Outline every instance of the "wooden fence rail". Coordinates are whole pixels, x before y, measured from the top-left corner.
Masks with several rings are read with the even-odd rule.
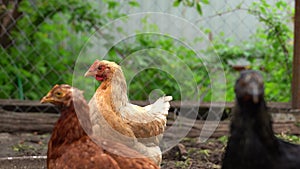
[[[0,100],[0,107],[3,109],[0,109],[0,132],[28,132],[49,133],[51,132],[54,124],[59,116],[55,107],[49,104],[42,105],[37,101],[27,101],[5,100]],[[269,103],[269,109],[275,116],[275,118],[273,126],[276,133],[280,133],[295,134],[300,135],[300,130],[296,122],[298,118],[294,118],[293,114],[288,113],[290,109],[290,103]],[[193,124],[194,120],[187,121],[186,123],[182,123],[181,127],[191,129],[186,137],[198,137],[203,128],[204,122],[206,121],[198,119]],[[219,137],[228,134],[229,130],[229,120],[222,120],[218,125],[212,136],[213,137]],[[204,103],[200,105],[199,112],[203,112],[208,111],[211,105],[218,107],[218,103]],[[170,127],[174,122],[178,116],[172,111],[169,113],[167,126]],[[171,102],[171,110],[181,109],[181,106],[180,102]],[[234,105],[233,103],[226,103],[225,109],[231,111]],[[142,101],[133,101],[133,103],[143,106],[149,103]],[[185,105],[193,107],[198,106],[198,104],[190,103]],[[38,112],[24,112],[21,110],[34,110]],[[284,113],[282,117],[277,115]],[[15,109],[19,112],[10,111]]]

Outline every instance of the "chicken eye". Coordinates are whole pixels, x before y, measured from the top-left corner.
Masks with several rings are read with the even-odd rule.
[[[108,68],[108,67],[102,65],[97,68],[99,70],[105,71],[104,70]]]
[[[59,97],[63,95],[62,94],[61,92],[56,92],[55,95]]]

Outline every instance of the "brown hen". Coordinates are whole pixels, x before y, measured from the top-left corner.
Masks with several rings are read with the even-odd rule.
[[[61,113],[60,117],[56,123],[48,144],[47,161],[47,168],[50,169],[72,168],[85,169],[126,169],[130,168],[145,169],[153,169],[158,168],[153,162],[135,151],[130,149],[124,145],[100,138],[90,137],[86,134],[92,134],[91,122],[89,118],[89,108],[83,96],[82,91],[68,85],[55,85],[41,101],[41,103],[51,103],[60,107]],[[138,157],[136,158],[130,158],[130,156]]]
[[[134,142],[133,148],[148,156],[152,159],[159,165],[161,161],[161,151],[159,147],[159,141],[165,129],[166,125],[167,117],[170,106],[169,102],[173,98],[170,96],[160,97],[156,102],[148,106],[142,107],[129,103],[127,92],[127,84],[124,75],[120,66],[113,62],[102,60],[103,61],[96,60],[86,73],[85,76],[93,76],[96,80],[101,82],[101,84],[96,91],[92,99],[90,100],[89,105],[91,109],[90,112],[94,133],[108,133],[101,130],[96,130],[102,127],[105,122],[120,134],[118,137],[123,138],[121,135],[127,136],[133,138],[138,138],[138,142]],[[109,114],[106,112],[111,112],[112,110],[115,114]]]

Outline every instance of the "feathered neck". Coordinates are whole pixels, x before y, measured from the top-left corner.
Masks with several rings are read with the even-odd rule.
[[[120,112],[120,109],[128,104],[127,87],[126,81],[123,73],[121,69],[122,68],[115,68],[111,78],[101,83],[100,87],[98,88],[106,90],[107,88],[111,91],[107,91],[110,93],[109,96],[111,100],[113,109],[118,112]]]
[[[76,90],[73,93],[73,100],[69,100],[67,106],[60,106],[61,115],[55,125],[53,129],[51,137],[48,143],[47,160],[47,165],[49,169],[49,164],[51,159],[55,159],[62,155],[67,150],[63,149],[68,146],[65,146],[66,145],[70,144],[87,135],[92,133],[91,122],[89,116],[89,108],[81,92]]]
[[[61,112],[61,116],[60,117],[56,123],[52,133],[52,141],[55,145],[59,145],[67,142],[70,143],[88,134],[92,134],[91,122],[89,118],[89,108],[86,102],[83,98],[83,96],[78,98],[76,97],[70,102],[69,106],[66,106],[60,107]]]
[[[272,123],[271,116],[267,111],[266,103],[264,99],[262,97],[262,99],[259,103],[255,104],[253,102],[249,102],[237,101],[236,105],[237,105],[234,112],[234,115],[231,126],[231,136],[233,137],[238,136],[239,138],[242,134],[244,140],[249,138],[247,137],[257,136],[259,137],[261,141],[262,141],[268,144],[265,145],[272,145],[277,144],[276,141],[272,127]]]

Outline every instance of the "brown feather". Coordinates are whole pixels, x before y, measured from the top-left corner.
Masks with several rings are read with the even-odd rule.
[[[117,169],[138,168],[149,169],[158,168],[153,162],[135,151],[128,148],[127,146],[97,137],[93,136],[93,140],[87,135],[86,131],[90,134],[92,129],[91,122],[89,118],[89,108],[85,101],[81,91],[68,85],[56,85],[42,100],[41,102],[49,102],[59,106],[61,110],[61,115],[56,123],[48,144],[47,161],[47,169],[62,169],[66,168],[83,169]],[[132,156],[139,157],[137,158],[129,158]],[[93,141],[94,139],[98,144]],[[75,111],[75,109],[77,112],[77,116]],[[80,120],[76,117],[80,117]]]

